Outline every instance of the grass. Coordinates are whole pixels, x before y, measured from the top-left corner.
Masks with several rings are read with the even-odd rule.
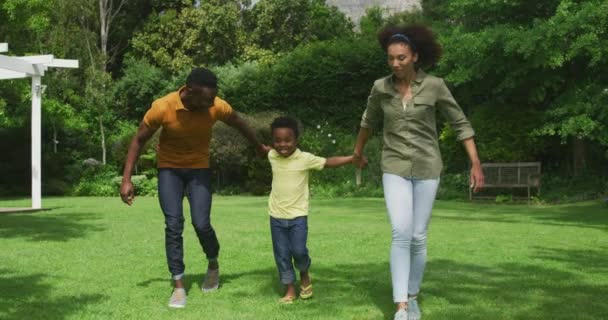
[[[314,199],[309,220],[309,247],[313,261],[314,299],[287,306],[276,304],[281,292],[273,259],[266,210],[266,198],[216,196],[214,200],[212,218],[221,243],[222,286],[217,293],[203,294],[198,288],[205,272],[205,262],[194,233],[187,220],[185,235],[186,280],[189,300],[186,309],[175,310],[165,307],[171,290],[164,254],[163,221],[156,198],[137,198],[133,207],[124,206],[117,198],[46,198],[43,204],[52,210],[29,214],[0,214],[0,319],[338,319],[392,319],[393,310],[388,259],[391,234],[382,199]],[[433,214],[429,237],[429,256],[421,300],[424,319],[608,319],[608,207],[598,202],[553,206],[504,205],[438,201]],[[29,205],[29,200],[1,200],[0,207]]]

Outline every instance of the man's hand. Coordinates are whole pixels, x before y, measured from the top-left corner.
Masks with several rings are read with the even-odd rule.
[[[123,202],[129,205],[132,205],[134,198],[134,187],[130,179],[126,180],[123,180],[121,184],[120,193],[121,198]]]
[[[260,144],[256,149],[256,153],[258,157],[265,157],[272,149],[272,148],[266,145],[262,144]]]

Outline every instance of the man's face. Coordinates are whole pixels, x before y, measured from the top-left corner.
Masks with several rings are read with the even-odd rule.
[[[214,103],[215,98],[217,94],[217,88],[213,88],[202,86],[195,85],[191,85],[186,87],[182,101],[187,109],[194,111],[207,109],[212,106]]]

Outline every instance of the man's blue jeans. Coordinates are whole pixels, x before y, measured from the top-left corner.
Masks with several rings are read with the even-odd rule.
[[[192,224],[198,237],[199,241],[208,260],[216,260],[219,253],[219,244],[214,230],[211,225],[210,214],[212,196],[211,189],[211,170],[207,168],[201,169],[171,168],[160,168],[158,175],[158,186],[160,205],[165,217],[165,243],[168,266],[174,280],[179,280],[184,276],[185,266],[183,259],[183,240],[182,235],[184,227],[183,198],[187,196],[190,206]]]
[[[290,219],[278,219],[270,216],[270,223],[275,261],[279,272],[280,281],[284,284],[290,284],[296,281],[292,259],[295,263],[296,268],[302,272],[309,269],[311,262],[306,245],[308,228],[307,223],[307,216]]]

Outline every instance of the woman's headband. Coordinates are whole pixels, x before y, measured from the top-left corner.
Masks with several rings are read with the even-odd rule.
[[[401,42],[405,42],[407,44],[411,47],[412,51],[416,52],[417,50],[416,46],[415,45],[411,40],[410,38],[405,35],[401,33],[395,33],[397,34],[393,34],[389,39],[389,43],[393,42],[397,42],[397,41]]]

